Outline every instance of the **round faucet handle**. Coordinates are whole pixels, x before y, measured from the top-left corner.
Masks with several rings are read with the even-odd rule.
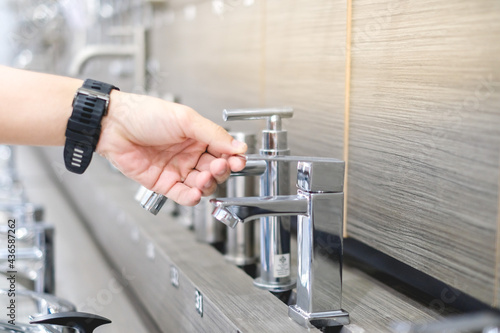
[[[243,120],[266,119],[273,117],[285,118],[289,118],[293,117],[293,109],[289,107],[280,107],[282,108],[277,108],[239,109],[227,109],[223,110],[223,121]]]

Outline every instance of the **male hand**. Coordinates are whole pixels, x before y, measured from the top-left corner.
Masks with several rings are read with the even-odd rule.
[[[214,192],[218,183],[224,182],[229,176],[231,171],[239,171],[245,167],[245,159],[236,155],[245,153],[247,148],[246,144],[234,140],[223,128],[200,115],[189,107],[146,96],[130,94],[114,90],[111,94],[111,98],[108,115],[103,118],[101,135],[96,151],[106,158],[125,175],[149,189],[166,196],[182,205],[195,206],[200,200],[202,195],[207,196]]]

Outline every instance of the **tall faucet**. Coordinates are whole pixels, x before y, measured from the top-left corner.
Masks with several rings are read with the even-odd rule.
[[[264,160],[276,163],[297,163],[297,195],[257,197],[223,198],[211,199],[215,208],[212,216],[231,227],[264,216],[298,216],[297,233],[298,252],[297,303],[289,308],[289,316],[304,327],[327,327],[349,324],[349,314],[342,309],[342,273],[343,229],[343,189],[345,162],[336,159],[307,157],[248,155],[249,160]]]
[[[133,57],[134,61],[134,87],[145,88],[146,55],[145,34],[145,28],[141,26],[137,26],[135,27],[115,27],[110,33],[110,35],[119,35],[123,36],[130,35],[133,37],[133,41],[128,44],[107,44],[89,45],[85,47],[75,55],[69,67],[68,74],[71,76],[78,76],[81,72],[85,64],[91,59],[105,57]]]
[[[295,282],[291,276],[290,240],[289,217],[285,215],[267,215],[261,217],[260,230],[260,266],[259,275],[254,281],[254,286],[277,293],[285,292],[294,288]],[[293,108],[267,108],[263,109],[232,109],[223,111],[223,117],[225,121],[267,119],[267,128],[262,131],[262,146],[259,152],[259,156],[285,156],[290,154],[287,142],[287,132],[282,129],[282,118],[289,118],[293,116]],[[266,159],[267,168],[260,178],[260,196],[273,196],[290,194],[289,189],[289,176],[288,165],[275,162],[274,160]]]

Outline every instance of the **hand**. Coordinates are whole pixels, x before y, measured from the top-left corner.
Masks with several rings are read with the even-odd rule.
[[[150,97],[125,93],[114,90],[111,94],[111,98],[108,115],[103,118],[101,135],[96,151],[106,158],[125,175],[151,190],[164,195],[180,204],[191,206],[197,204],[201,198],[214,192],[218,183],[224,182],[229,176],[231,171],[239,171],[245,167],[245,159],[234,155],[246,153],[247,145],[234,140],[223,128],[203,117],[193,110],[185,106]]]

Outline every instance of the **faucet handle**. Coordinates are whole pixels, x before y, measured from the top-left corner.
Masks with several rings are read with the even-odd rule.
[[[293,117],[293,109],[290,107],[282,107],[280,108],[263,108],[241,109],[223,109],[223,121],[243,120],[268,119],[268,130],[281,130],[281,118],[289,118]]]
[[[223,117],[224,121],[242,120],[265,119],[273,116],[277,116],[281,118],[291,118],[293,115],[293,109],[289,107],[284,107],[280,108],[261,108],[239,109],[223,109]]]
[[[297,187],[302,190],[309,192],[342,192],[344,183],[345,162],[339,159],[319,157],[295,156],[286,155],[284,156],[267,156],[251,154],[252,155],[246,155],[247,161],[270,161],[292,163],[297,163]]]

